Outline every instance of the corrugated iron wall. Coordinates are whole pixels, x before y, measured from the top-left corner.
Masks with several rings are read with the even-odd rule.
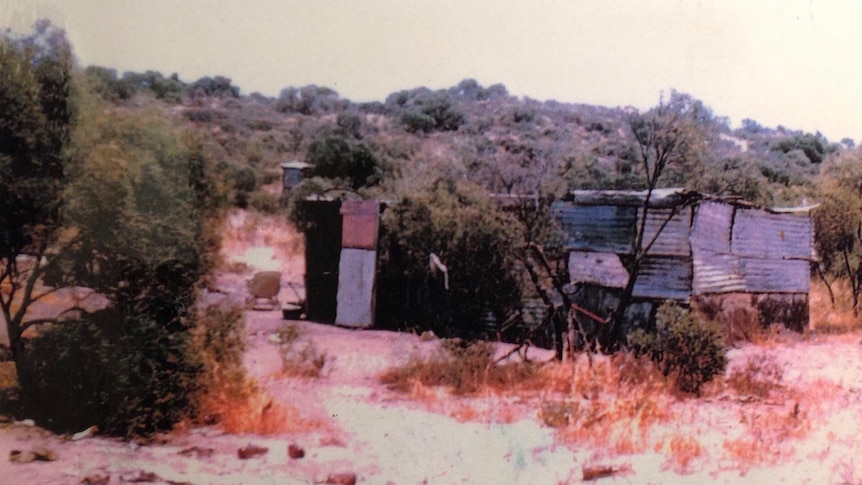
[[[813,250],[813,228],[811,218],[785,214],[773,214],[762,210],[752,209],[737,209],[734,218],[731,245],[732,254],[748,257],[774,259],[810,258]]]
[[[672,209],[664,208],[650,208],[647,214],[646,227],[644,234],[644,247],[650,242],[657,232],[661,229],[658,237],[649,251],[649,255],[678,256],[689,257],[691,253],[690,238],[689,239],[692,217],[692,209],[688,206],[672,217]],[[637,221],[641,220],[642,209],[639,209]],[[667,221],[663,229],[660,227]]]
[[[697,295],[737,292],[766,293],[807,293],[810,287],[809,260],[813,250],[813,227],[810,218],[784,214],[775,214],[759,209],[739,208],[715,202],[704,202],[697,208],[692,233],[694,267],[693,282],[693,293]]]
[[[563,243],[563,247],[568,250],[583,250],[595,252],[610,252],[622,254],[627,254],[631,252],[636,233],[637,215],[637,208],[625,206],[583,206],[559,201],[552,204],[552,213],[557,220],[566,237]]]

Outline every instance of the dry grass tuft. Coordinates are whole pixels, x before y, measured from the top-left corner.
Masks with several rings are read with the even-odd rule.
[[[771,406],[759,408],[753,411],[741,411],[740,416],[740,421],[745,427],[745,431],[736,439],[726,440],[723,444],[725,458],[729,460],[739,469],[744,472],[755,466],[766,465],[774,465],[789,458],[795,453],[793,441],[805,438],[811,428],[811,423],[805,411],[801,410],[798,403],[794,403],[789,409],[775,407]]]
[[[771,355],[764,353],[748,358],[743,366],[733,370],[727,380],[727,384],[738,394],[744,396],[752,396],[760,398],[768,398],[772,394],[782,388],[783,370]]]
[[[571,394],[563,401],[546,403],[540,410],[540,417],[547,425],[559,428],[559,437],[563,442],[579,443],[618,454],[630,454],[643,452],[648,448],[654,427],[670,419],[669,406],[672,398],[662,377],[648,360],[636,358],[630,354],[620,354],[612,357],[597,357],[591,367],[584,361],[576,362]]]
[[[287,323],[278,329],[279,350],[282,362],[282,372],[283,376],[310,378],[317,378],[322,377],[328,356],[317,348],[311,340],[301,343],[301,329],[294,323]]]
[[[246,374],[241,358],[246,347],[244,321],[242,311],[238,308],[225,309],[216,307],[205,308],[197,318],[197,324],[193,330],[193,343],[203,368],[199,381],[199,399],[198,420],[207,424],[216,424],[229,433],[245,433],[268,434],[313,429],[317,424],[300,419],[298,411],[294,408],[279,405],[252,380]]]
[[[494,362],[494,346],[487,342],[474,342],[466,343],[456,340],[444,341],[440,351],[427,358],[414,356],[403,366],[390,369],[380,377],[380,381],[391,389],[403,393],[415,393],[417,387],[445,387],[454,395],[473,395],[490,392],[499,392],[500,390],[538,386],[538,365],[529,363],[514,363],[498,364]]]
[[[675,434],[669,440],[667,446],[666,461],[664,466],[671,469],[675,472],[681,474],[690,473],[692,464],[698,459],[704,456],[705,452],[702,446],[698,440],[690,436]]]

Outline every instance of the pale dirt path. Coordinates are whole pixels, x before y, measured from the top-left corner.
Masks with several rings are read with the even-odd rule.
[[[439,345],[438,341],[423,341],[416,336],[382,331],[357,331],[306,322],[296,322],[302,333],[301,341],[310,341],[328,357],[323,376],[315,379],[286,378],[276,376],[281,364],[277,348],[269,339],[283,322],[277,312],[248,312],[246,322],[251,337],[246,363],[251,375],[266,383],[267,389],[278,402],[288,403],[305,410],[317,410],[315,417],[329,419],[344,444],[340,451],[334,446],[324,452],[330,459],[340,457],[343,463],[350,463],[364,483],[447,483],[554,484],[568,479],[573,470],[579,469],[572,453],[562,446],[554,446],[554,433],[534,420],[523,420],[512,423],[463,423],[451,417],[433,413],[395,396],[378,383],[378,377],[389,368],[406,363],[411,355],[427,355]]]

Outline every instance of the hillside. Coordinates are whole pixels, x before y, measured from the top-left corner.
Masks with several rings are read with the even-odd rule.
[[[286,87],[276,99],[258,94],[245,95],[225,77],[205,78],[189,84],[154,72],[117,74],[110,69],[91,67],[85,71],[105,98],[130,111],[159,105],[201,134],[207,151],[240,190],[253,193],[260,185],[274,182],[280,174],[278,164],[289,159],[307,160],[315,147],[338,140],[367,150],[381,166],[382,190],[393,190],[385,181],[395,177],[403,183],[426,179],[429,173],[463,176],[494,193],[561,193],[574,188],[641,188],[643,183],[628,124],[633,108],[612,108],[514,97],[501,84],[485,87],[468,78],[452,88],[434,91],[422,87],[393,93],[381,102],[355,103],[322,86]],[[796,205],[813,195],[813,181],[824,162],[856,149],[853,139],[834,143],[817,133],[805,133],[782,127],[767,128],[750,119],[734,130],[720,114],[712,113],[706,102],[675,91],[663,102],[677,101],[696,113],[702,138],[696,171],[666,178],[664,185],[683,185],[712,193],[737,195],[764,205]],[[260,194],[254,200],[259,207],[272,206],[273,202]]]

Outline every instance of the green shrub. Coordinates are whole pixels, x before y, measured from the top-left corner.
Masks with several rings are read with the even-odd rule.
[[[116,311],[104,311],[88,316],[83,320],[58,325],[44,332],[30,343],[17,361],[21,393],[21,405],[25,413],[46,428],[59,432],[76,432],[95,424],[103,433],[126,437],[146,435],[171,428],[183,418],[194,413],[193,395],[200,366],[188,357],[189,332],[177,332],[144,317],[128,316],[124,318]]]
[[[679,390],[699,394],[701,386],[715,376],[723,373],[727,364],[726,352],[721,331],[714,323],[699,321],[686,309],[680,307],[673,303],[666,303],[659,308],[656,319],[656,333],[648,333],[641,329],[636,330],[628,335],[629,346],[637,356],[646,355],[654,362],[665,377],[671,379]]]
[[[278,214],[282,209],[282,205],[281,198],[266,192],[257,191],[251,193],[248,200],[248,205],[259,212],[266,214]]]
[[[500,322],[520,304],[520,290],[514,271],[518,254],[518,222],[511,214],[505,213],[477,187],[451,179],[443,179],[403,197],[387,209],[382,219],[380,287],[386,289],[378,295],[378,322],[392,328],[430,329],[442,337],[460,337],[472,339],[484,336],[490,315]],[[433,252],[447,269],[445,274],[436,266],[428,265]]]

